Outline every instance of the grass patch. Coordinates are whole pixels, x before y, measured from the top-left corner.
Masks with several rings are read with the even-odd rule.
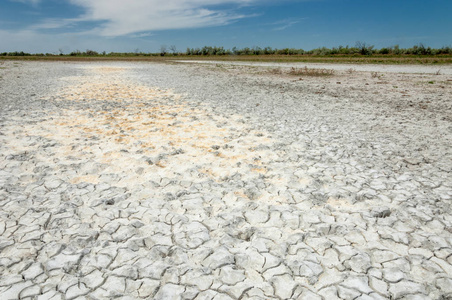
[[[292,67],[288,73],[289,75],[300,76],[310,76],[319,77],[326,76],[330,76],[334,74],[334,70],[330,69],[321,69],[309,68],[305,66],[304,68],[296,68]]]
[[[306,67],[300,68],[296,68],[292,67],[291,69],[286,71],[281,68],[272,68],[267,71],[267,73],[274,75],[282,75],[301,76],[318,77],[329,76],[333,75],[335,71],[331,69],[323,69],[309,68],[305,66]]]

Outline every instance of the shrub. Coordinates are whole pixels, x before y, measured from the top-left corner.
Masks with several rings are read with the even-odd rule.
[[[372,45],[368,45],[364,42],[362,42],[358,41],[357,43],[356,41],[356,48],[358,48],[361,55],[372,55],[374,46]]]
[[[294,68],[292,67],[288,74],[290,75],[301,76],[330,76],[334,74],[334,70],[330,69],[318,69],[303,67],[305,68]]]
[[[96,51],[87,49],[85,53],[87,56],[96,56],[98,55],[98,51],[97,53]]]

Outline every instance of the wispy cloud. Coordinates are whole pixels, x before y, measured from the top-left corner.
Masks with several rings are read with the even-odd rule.
[[[49,19],[46,19],[42,22],[41,23],[30,26],[30,29],[36,30],[43,29],[54,29],[72,27],[76,26],[77,23],[81,21],[82,20],[77,18],[69,19],[47,18]]]
[[[298,19],[294,19],[288,18],[290,19],[286,19],[275,22],[270,24],[270,25],[277,26],[272,29],[275,31],[281,31],[293,26],[294,25],[301,22],[301,21],[305,19],[305,18]]]
[[[142,32],[144,33],[139,33],[130,35],[130,37],[135,38],[142,38],[146,37],[153,36],[153,34],[149,32]]]
[[[131,0],[127,1],[121,0],[69,0],[73,4],[79,6],[85,9],[85,13],[76,20],[78,21],[99,22],[102,24],[92,29],[91,33],[103,36],[121,36],[144,32],[172,29],[192,28],[225,25],[247,16],[235,12],[231,7],[239,8],[245,5],[250,5],[257,2],[257,0],[169,0],[165,1],[157,0]],[[47,26],[59,23],[54,20],[51,22],[47,22]],[[67,22],[63,19],[60,23],[65,27]]]
[[[91,50],[95,44],[97,50],[108,49],[112,51],[130,51],[129,46],[114,37],[126,37],[136,39],[136,46],[149,49],[154,48],[160,43],[148,38],[160,30],[196,28],[227,25],[240,19],[254,17],[255,14],[243,14],[243,8],[249,6],[256,6],[271,0],[126,0],[63,0],[82,9],[82,13],[69,18],[59,17],[45,18],[36,23],[20,28],[8,30],[0,30],[0,38],[3,42],[3,50],[13,51],[17,49],[34,52],[49,51],[44,49],[83,49],[88,46]],[[43,0],[8,0],[39,6],[45,4]]]

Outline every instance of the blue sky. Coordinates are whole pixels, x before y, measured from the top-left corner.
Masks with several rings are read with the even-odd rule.
[[[62,0],[0,0],[0,52],[9,51],[44,52],[55,53],[89,49],[98,51],[117,52],[135,51],[158,52],[162,45],[175,45],[178,50],[205,46],[244,47],[300,48],[309,50],[317,47],[353,46],[359,41],[381,48],[398,44],[402,47],[410,47],[418,43],[437,48],[452,45],[452,0],[254,0]]]

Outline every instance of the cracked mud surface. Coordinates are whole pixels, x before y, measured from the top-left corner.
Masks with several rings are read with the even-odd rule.
[[[271,74],[263,66],[157,64],[137,63],[73,63],[5,62],[0,72],[0,299],[7,299],[442,299],[452,297],[452,219],[450,206],[452,195],[452,83],[450,75],[354,71],[338,71],[331,77],[298,77]]]

